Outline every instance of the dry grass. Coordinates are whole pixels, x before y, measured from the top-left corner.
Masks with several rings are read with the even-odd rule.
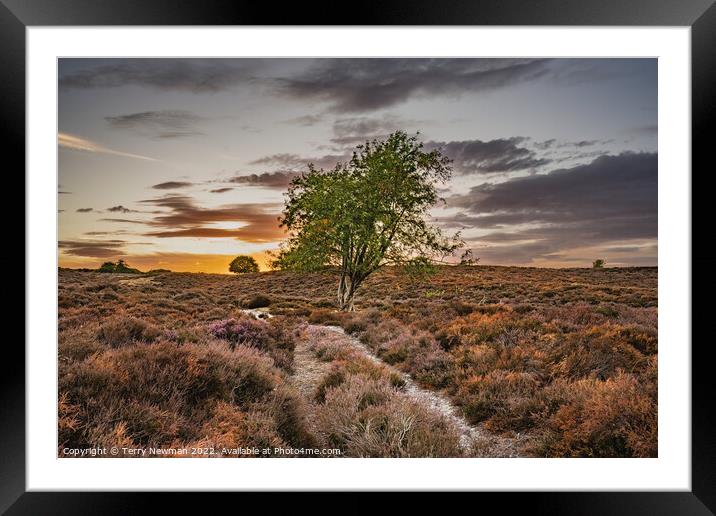
[[[411,281],[392,269],[373,275],[359,291],[354,314],[335,313],[335,277],[329,274],[267,273],[237,276],[178,273],[155,274],[149,282],[127,281],[127,276],[60,270],[59,300],[59,446],[209,446],[223,449],[241,446],[337,446],[351,456],[452,456],[460,453],[450,426],[401,395],[400,379],[341,346],[323,342],[310,351],[328,369],[306,397],[292,383],[295,350],[303,323],[339,325],[357,337],[381,359],[413,377],[421,385],[447,394],[471,422],[505,436],[530,433],[531,453],[537,456],[655,456],[657,452],[657,269],[540,269],[480,266],[476,267],[445,267],[423,282]],[[268,305],[274,319],[257,321],[245,317],[242,307]]]

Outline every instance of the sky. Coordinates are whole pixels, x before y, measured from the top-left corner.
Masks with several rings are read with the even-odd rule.
[[[275,250],[286,236],[278,223],[288,183],[311,163],[326,170],[349,158],[356,144],[400,130],[418,134],[426,149],[439,149],[452,160],[453,178],[439,188],[443,201],[431,209],[430,220],[449,235],[458,231],[481,264],[583,268],[599,257],[612,266],[657,266],[657,59],[420,59],[59,59],[58,183],[59,265],[65,267],[92,267],[121,258],[139,269],[165,268],[177,271],[228,273],[228,263],[238,254],[252,254],[265,268],[267,251]]]

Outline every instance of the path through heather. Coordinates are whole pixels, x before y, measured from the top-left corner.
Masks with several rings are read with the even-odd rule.
[[[316,325],[307,325],[304,338],[295,349],[294,374],[298,388],[307,395],[313,392],[317,383],[330,366],[326,363],[319,361],[310,348],[326,339],[333,343],[340,343],[356,350],[372,361],[389,369],[402,377],[405,383],[402,392],[416,402],[439,414],[453,424],[460,432],[460,445],[464,452],[473,456],[496,457],[517,457],[524,456],[521,449],[525,439],[523,435],[512,438],[495,435],[480,426],[471,426],[454,404],[445,395],[419,387],[409,375],[386,363],[376,356],[362,343],[356,338],[346,334],[342,328],[334,326]]]
[[[294,352],[294,370],[293,379],[297,387],[306,399],[311,399],[320,380],[330,370],[330,364],[317,359],[312,349],[323,341],[340,344],[357,351],[373,362],[387,368],[402,378],[404,382],[402,392],[413,400],[444,418],[455,426],[460,434],[460,446],[466,455],[481,457],[522,457],[526,436],[519,434],[513,438],[496,435],[488,431],[484,427],[471,425],[464,417],[459,409],[445,395],[422,388],[407,374],[381,360],[365,345],[356,338],[347,334],[341,327],[325,325],[306,324],[303,338],[299,341]],[[244,312],[258,319],[274,317],[265,310],[244,310]]]

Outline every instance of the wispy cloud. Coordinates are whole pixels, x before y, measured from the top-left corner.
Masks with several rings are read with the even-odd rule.
[[[286,171],[276,171],[274,172],[267,172],[259,174],[239,175],[232,177],[229,182],[242,185],[282,189],[287,188],[293,179],[301,174],[300,172]]]
[[[59,88],[70,89],[84,89],[111,88],[131,85],[151,88],[166,91],[188,91],[194,93],[214,93],[232,88],[240,83],[251,81],[256,70],[262,67],[262,60],[250,59],[114,59],[108,63],[92,66],[62,75],[59,79]]]
[[[213,208],[204,208],[196,204],[192,197],[181,195],[169,195],[162,197],[142,200],[141,203],[168,210],[147,221],[147,225],[158,229],[144,235],[160,238],[184,237],[225,238],[232,238],[246,242],[257,243],[275,242],[285,237],[285,233],[278,223],[280,205],[275,203],[226,205]],[[215,227],[219,224],[224,227]]]
[[[57,243],[60,250],[67,255],[96,258],[104,258],[118,256],[124,254],[124,246],[128,243],[123,240],[104,240],[100,241],[94,240],[62,240]]]
[[[132,131],[153,138],[165,139],[189,137],[203,134],[199,129],[199,125],[205,118],[185,110],[161,110],[159,111],[148,111],[116,116],[108,116],[104,118],[112,128]]]
[[[292,98],[321,100],[327,102],[332,111],[345,113],[375,110],[404,102],[411,98],[422,96],[451,95],[488,90],[537,79],[548,73],[547,59],[416,59],[322,59],[299,76],[276,79],[280,93]]]
[[[548,164],[550,160],[539,156],[533,151],[527,148],[523,144],[527,139],[523,137],[511,137],[486,141],[478,140],[473,140],[442,142],[426,142],[426,149],[440,149],[446,155],[452,159],[456,172],[460,174],[481,174],[513,172],[531,169]]]
[[[153,185],[152,188],[161,190],[176,189],[184,188],[194,184],[190,182],[180,181],[169,181]]]
[[[119,213],[137,213],[138,211],[127,208],[122,205],[117,205],[111,207],[107,209],[108,212]]]
[[[59,133],[58,138],[58,143],[60,147],[72,150],[93,153],[113,155],[150,161],[159,161],[154,158],[146,156],[119,151],[107,147],[87,139],[65,133]]]

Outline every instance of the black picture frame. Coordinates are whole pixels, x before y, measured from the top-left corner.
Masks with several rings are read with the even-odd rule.
[[[707,244],[695,240],[699,226],[710,222],[703,203],[694,202],[708,194],[708,188],[693,188],[697,173],[707,176],[711,144],[707,140],[713,132],[716,107],[716,7],[713,0],[603,0],[592,2],[581,0],[504,0],[444,2],[421,0],[386,0],[345,5],[335,2],[287,3],[275,4],[242,0],[24,0],[0,0],[0,115],[5,164],[14,163],[13,171],[25,168],[25,28],[31,26],[134,25],[448,25],[690,26],[692,59],[692,269],[705,270],[705,258],[697,258],[695,251]],[[711,339],[693,339],[692,354],[692,492],[683,492],[495,493],[480,493],[480,503],[496,502],[502,510],[524,509],[531,514],[632,514],[670,514],[699,515],[716,513],[716,417],[711,405],[716,387],[708,354]],[[12,514],[132,514],[146,509],[150,500],[161,495],[165,512],[176,505],[186,509],[203,501],[189,494],[113,493],[25,492],[25,381],[24,354],[15,340],[6,339],[0,408],[1,435],[0,474],[0,510]],[[697,303],[695,294],[709,292],[712,280],[706,272],[692,288],[692,326],[706,318],[710,303]],[[24,229],[16,221],[7,228],[9,238],[24,242]],[[214,494],[213,503],[222,503],[227,495]],[[25,190],[24,181],[8,191]],[[350,506],[354,511],[362,505],[358,502]],[[291,504],[300,503],[294,493]]]

